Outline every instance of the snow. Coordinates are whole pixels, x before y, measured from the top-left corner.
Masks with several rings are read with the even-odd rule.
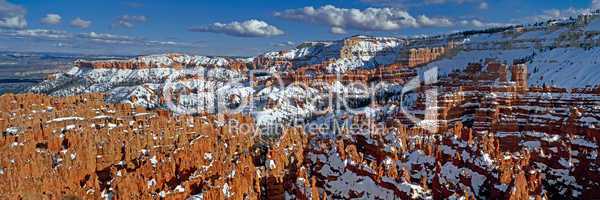
[[[204,198],[202,193],[198,194],[196,194],[189,197],[187,200],[203,200]]]
[[[522,142],[521,145],[526,147],[531,150],[533,150],[541,147],[541,142],[539,141],[524,141],[526,142]]]
[[[323,42],[306,42],[293,49],[279,52],[270,52],[263,55],[264,57],[274,59],[292,60],[297,62],[298,66],[314,64],[319,64],[324,62],[334,60],[325,68],[330,72],[345,72],[349,70],[360,68],[372,68],[379,64],[391,64],[396,60],[401,48],[407,44],[406,39],[395,38],[355,36],[344,40]],[[341,51],[347,52],[351,57],[341,57]],[[356,39],[356,43],[349,42]]]
[[[449,162],[446,162],[442,167],[441,173],[440,176],[440,182],[443,184],[447,182],[454,183],[458,183],[460,171],[458,167]]]
[[[231,190],[230,185],[229,187],[228,183],[225,183],[222,188],[222,193],[223,193],[225,198],[229,198],[233,196],[234,194]]]
[[[409,166],[413,165],[417,165],[428,164],[433,165],[435,162],[435,158],[430,156],[425,155],[423,151],[419,150],[415,150],[417,151],[413,151],[409,154],[407,164],[409,164]]]
[[[268,168],[272,170],[276,168],[276,165],[274,160],[269,160],[267,161],[268,165]]]
[[[325,186],[333,195],[346,199],[350,198],[350,191],[354,191],[358,193],[363,193],[362,199],[373,199],[376,197],[382,199],[394,199],[395,197],[393,191],[380,187],[369,177],[361,176],[350,171],[347,171],[337,178],[337,180],[327,182]]]
[[[519,49],[499,50],[493,49],[491,50],[467,50],[461,51],[456,55],[452,57],[439,60],[426,65],[424,68],[420,69],[420,71],[426,71],[427,69],[436,68],[438,69],[440,75],[446,75],[455,70],[461,70],[465,69],[468,65],[470,63],[483,61],[488,58],[495,59],[498,61],[503,62],[504,61],[512,63],[513,60],[522,58],[532,54],[534,50],[528,49]]]
[[[150,161],[154,168],[155,166],[156,168],[157,163],[158,165],[158,161],[156,157],[157,156],[154,156],[150,158]]]
[[[147,187],[150,188],[156,185],[156,181],[154,178],[148,181],[147,182]]]
[[[204,154],[203,158],[208,161],[212,161],[213,157],[212,158],[212,153],[204,153]]]
[[[596,56],[596,55],[600,54],[600,48],[596,47],[588,50],[580,48],[558,48],[547,51],[537,53],[531,64],[528,64],[528,72],[530,72],[529,85],[536,86],[534,85],[540,86],[544,84],[568,88],[581,88],[589,85],[593,86],[597,84],[600,79],[600,57]],[[536,67],[538,72],[534,73]]]
[[[85,120],[85,118],[72,116],[73,117],[66,117],[56,118],[46,122],[47,123],[61,122],[66,121],[81,121]]]
[[[108,94],[107,101],[114,103],[134,103],[146,107],[152,108],[157,107],[159,102],[157,94],[161,94],[164,90],[171,91],[174,87],[183,88],[196,89],[199,91],[211,91],[216,88],[223,88],[221,95],[235,93],[248,94],[248,91],[238,91],[238,88],[245,88],[238,84],[233,88],[224,87],[229,81],[238,82],[243,75],[225,68],[212,68],[196,67],[183,69],[167,68],[129,69],[91,69],[87,68],[83,69],[77,69],[78,72],[72,75],[66,74],[58,74],[56,80],[47,80],[31,88],[30,91],[35,92],[44,92],[59,96],[75,95],[84,93],[99,92],[103,92]],[[197,77],[204,77],[200,80],[179,80],[188,76]],[[137,102],[130,102],[133,96],[137,97]]]
[[[19,133],[20,129],[21,128],[15,127],[8,127],[10,128],[6,128],[5,131],[7,134],[11,135],[15,135]]]
[[[508,185],[504,184],[499,184],[501,185],[494,185],[495,188],[503,192],[506,192],[507,188],[508,190]]]
[[[564,167],[567,168],[571,168],[573,167],[573,163],[571,161],[561,157],[558,162]]]
[[[383,177],[382,180],[384,182],[393,184],[397,189],[407,194],[410,198],[415,199],[426,199],[428,198],[428,194],[427,194],[425,189],[420,186],[405,182],[399,183],[396,182],[392,179],[388,177]]]
[[[423,70],[435,67],[439,68],[441,74],[447,74],[452,71],[457,69],[461,70],[465,68],[468,63],[477,62],[481,62],[488,58],[492,58],[510,65],[514,59],[519,59],[528,58],[529,85],[534,86],[551,85],[559,87],[572,88],[578,87],[579,88],[596,85],[600,77],[599,69],[600,61],[600,57],[596,56],[600,53],[600,47],[585,48],[560,46],[572,42],[559,37],[569,32],[575,32],[578,30],[570,30],[568,26],[564,26],[557,29],[551,28],[525,28],[526,32],[517,34],[516,37],[505,32],[489,34],[480,34],[472,36],[464,43],[464,49],[458,52],[454,55],[428,64]],[[600,20],[596,17],[585,29],[598,31]],[[593,43],[593,41],[587,40],[582,36],[573,40],[584,43]]]
[[[106,200],[112,200],[113,198],[112,188],[107,188],[109,189],[104,189],[101,194],[101,198],[105,199]]]
[[[587,31],[600,32],[600,20],[596,19],[598,18],[597,16],[595,20],[593,20],[585,27],[585,31]]]
[[[474,192],[479,196],[480,189],[484,182],[485,182],[486,178],[485,176],[480,174],[476,172],[471,172],[471,186]]]
[[[179,193],[185,192],[185,188],[181,185],[177,185],[175,189],[174,188],[174,192]]]
[[[70,124],[71,125],[67,125],[64,129],[65,130],[69,130],[77,128],[76,127],[76,125]]]
[[[591,148],[598,148],[598,145],[595,143],[590,141],[583,138],[576,138],[571,141],[572,144],[581,146]]]

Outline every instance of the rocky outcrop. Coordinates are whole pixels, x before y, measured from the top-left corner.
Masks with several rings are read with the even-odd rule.
[[[453,49],[455,46],[454,42],[449,42],[449,44],[444,46],[434,47],[426,47],[412,48],[401,51],[397,59],[400,64],[410,67],[415,67],[432,62],[442,57],[452,53]]]

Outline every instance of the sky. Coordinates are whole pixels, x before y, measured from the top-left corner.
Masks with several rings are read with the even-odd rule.
[[[355,35],[403,37],[443,34],[460,31],[528,23],[572,16],[600,7],[600,0],[326,0],[322,1],[312,0],[221,0],[215,1],[177,0],[0,0],[0,51],[33,52],[51,52],[108,55],[139,55],[174,52],[202,55],[251,56],[270,51],[289,49],[305,41],[326,40],[336,40]]]

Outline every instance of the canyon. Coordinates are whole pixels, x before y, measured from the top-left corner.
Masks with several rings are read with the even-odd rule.
[[[407,38],[355,36],[336,41],[305,42],[292,49],[266,53],[248,58],[197,56],[173,53],[122,59],[76,60],[70,70],[50,75],[46,80],[29,88],[25,93],[0,95],[0,197],[4,199],[449,199],[592,199],[600,198],[600,163],[597,158],[600,135],[600,91],[598,67],[600,60],[600,13],[591,13],[569,19],[435,36]]]

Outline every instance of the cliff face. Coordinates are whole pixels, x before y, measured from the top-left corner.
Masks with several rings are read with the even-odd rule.
[[[401,65],[409,67],[417,67],[445,57],[450,57],[455,50],[455,46],[454,42],[449,42],[449,44],[442,46],[425,47],[417,48],[412,48],[401,51],[396,61]]]

